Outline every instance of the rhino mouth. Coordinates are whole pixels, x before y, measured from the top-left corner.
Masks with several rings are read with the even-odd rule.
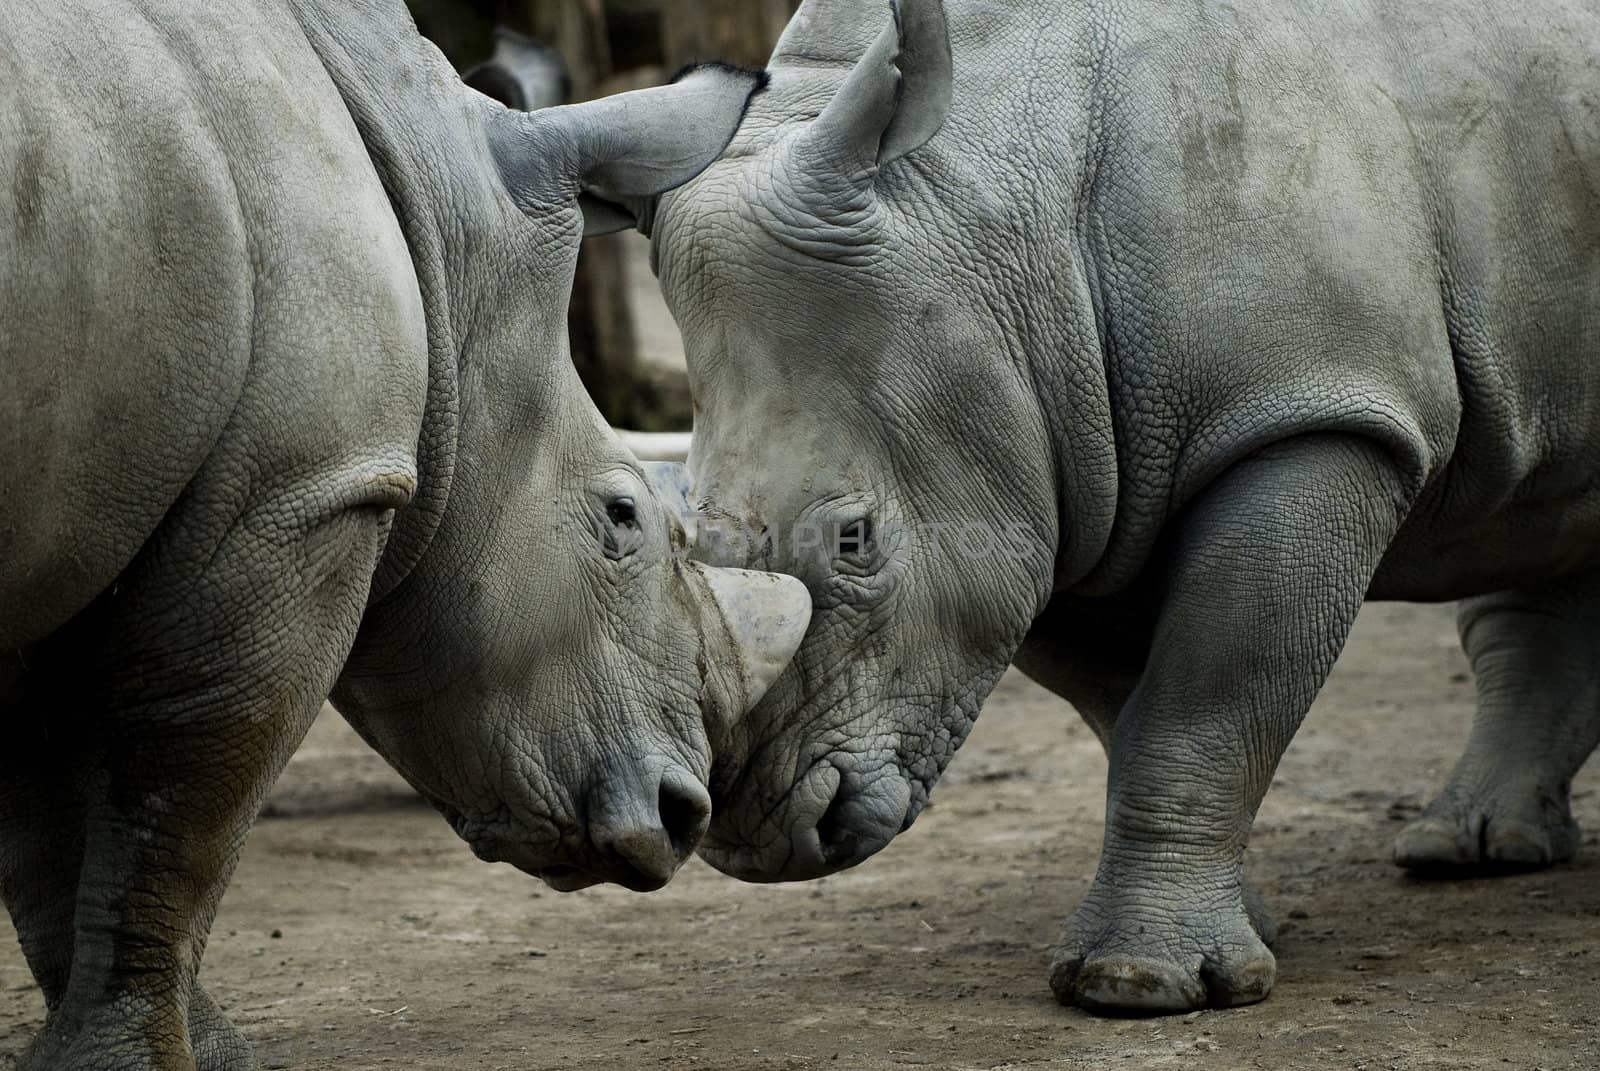
[[[455,834],[464,841],[471,843],[468,827],[468,820],[461,811],[426,790],[418,789],[419,794],[442,816]]]
[[[479,860],[490,863],[504,862],[540,880],[558,892],[573,892],[604,883],[608,878],[591,874],[574,865],[550,863],[546,854],[532,846],[494,831],[496,822],[469,818],[461,810],[424,791],[423,796],[445,819],[457,836],[464,841]]]
[[[642,870],[614,854],[598,850],[591,844],[528,842],[500,823],[488,823],[462,818],[458,814],[452,825],[479,860],[492,863],[505,863],[537,879],[557,892],[575,892],[606,883],[617,884],[636,892],[653,892],[663,887],[671,880],[672,872]]]
[[[575,866],[565,865],[555,865],[541,868],[533,873],[537,877],[549,887],[558,892],[575,892],[603,883],[604,879],[587,874]]]
[[[619,873],[613,868],[597,873],[578,865],[550,862],[548,854],[526,844],[491,835],[478,835],[466,841],[476,857],[485,862],[509,864],[522,872],[536,878],[555,891],[564,893],[575,892],[609,882],[614,882],[637,891],[653,891],[665,883],[633,878],[631,874]]]

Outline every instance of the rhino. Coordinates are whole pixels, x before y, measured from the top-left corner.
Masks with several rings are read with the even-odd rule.
[[[48,1011],[24,1069],[236,1071],[252,1065],[249,1047],[195,980],[209,928],[253,815],[326,696],[485,859],[509,863],[565,891],[606,880],[644,891],[663,885],[704,834],[711,753],[786,663],[804,634],[810,599],[798,580],[685,562],[681,527],[583,391],[568,357],[564,312],[582,234],[632,223],[623,203],[684,182],[722,151],[762,78],[706,66],[665,87],[530,114],[509,110],[463,85],[396,0],[138,0],[125,4],[22,0],[0,30],[0,492],[0,723],[0,889]]]
[[[1399,836],[1398,863],[1455,872],[1553,863],[1575,852],[1568,785],[1600,734],[1600,10],[1568,0],[1332,5],[1296,0],[1099,3],[1080,0],[805,0],[772,55],[770,79],[723,158],[688,185],[639,205],[666,298],[684,334],[697,417],[687,472],[660,474],[700,525],[697,558],[792,573],[811,590],[814,618],[796,659],[719,754],[710,783],[717,808],[701,853],[722,871],[754,881],[806,879],[860,863],[912,824],[1003,670],[1014,664],[1076,706],[1110,759],[1103,851],[1094,880],[1051,955],[1050,982],[1059,1001],[1097,1011],[1166,1013],[1260,1001],[1275,982],[1271,918],[1240,877],[1255,811],[1365,598],[1460,602],[1460,635],[1477,677],[1478,712],[1465,753],[1440,796]]]

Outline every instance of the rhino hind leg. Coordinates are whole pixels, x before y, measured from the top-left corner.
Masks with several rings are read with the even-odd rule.
[[[0,896],[10,913],[27,961],[49,1009],[53,1009],[66,993],[74,943],[74,918],[83,852],[83,813],[76,789],[78,755],[45,748],[43,740],[34,740],[7,755],[15,761],[0,764]],[[256,1066],[249,1046],[196,982],[189,1001],[189,1027],[197,1071],[251,1071]],[[24,701],[13,724],[42,726],[43,718]]]
[[[56,735],[81,739],[86,759],[76,780],[81,789],[83,860],[75,899],[69,975],[21,1069],[25,1071],[81,1067],[107,1071],[237,1071],[252,1066],[247,1044],[199,987],[196,977],[214,912],[264,794],[314,718],[354,640],[389,516],[386,511],[340,504],[342,488],[330,483],[272,488],[243,504],[226,467],[212,480],[205,473],[111,593],[78,623],[63,646],[95,701],[53,724]]]
[[[1572,858],[1581,840],[1570,810],[1570,782],[1600,740],[1600,571],[1530,590],[1499,593],[1462,602],[1458,627],[1476,679],[1477,707],[1469,742],[1439,796],[1396,838],[1395,863],[1417,871],[1461,874],[1539,868]]]
[[[4,710],[18,734],[25,734],[0,762],[0,897],[10,914],[27,963],[45,999],[47,1010],[54,1009],[66,991],[71,965],[75,902],[82,859],[83,819],[72,778],[72,757],[46,750],[44,738],[29,731],[39,725],[37,712],[24,706]]]
[[[197,979],[192,988],[188,1011],[188,1020],[192,1050],[197,1071],[255,1071],[257,1064],[252,1046],[212,1000]]]

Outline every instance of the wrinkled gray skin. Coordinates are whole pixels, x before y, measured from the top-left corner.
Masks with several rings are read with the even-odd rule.
[[[882,4],[807,0],[773,57],[772,78],[721,163],[660,202],[653,232],[659,276],[686,337],[697,409],[690,496],[724,538],[701,554],[791,572],[811,588],[815,613],[806,644],[713,772],[716,815],[703,850],[713,865],[753,881],[806,878],[860,862],[909,825],[1009,661],[1076,704],[1106,745],[1111,765],[1103,859],[1055,954],[1051,981],[1060,1000],[1102,1010],[1164,1012],[1261,1000],[1275,979],[1269,921],[1240,884],[1247,832],[1279,759],[1336,657],[1362,599],[1463,600],[1462,635],[1478,677],[1480,710],[1467,752],[1444,793],[1400,839],[1398,861],[1412,868],[1547,864],[1575,851],[1567,786],[1600,732],[1600,16],[1585,3],[1128,3],[950,0],[946,22],[936,0],[902,0],[902,46]],[[865,547],[792,534],[797,524],[859,537],[862,518],[873,526]],[[973,525],[967,548],[931,525]],[[1007,553],[985,550],[985,529],[1005,538]]]
[[[251,1064],[248,1048],[194,981],[215,908],[263,795],[327,695],[487,859],[502,859],[566,889],[609,879],[643,890],[666,882],[707,823],[710,752],[800,642],[809,603],[799,582],[679,563],[669,549],[683,533],[585,396],[567,358],[563,312],[586,213],[610,226],[625,215],[594,197],[650,196],[693,175],[727,143],[757,79],[708,68],[671,87],[531,116],[507,111],[463,86],[395,0],[150,0],[114,5],[28,0],[9,6],[0,40],[0,466],[0,715],[0,888],[49,1011],[25,1069],[236,1071]]]

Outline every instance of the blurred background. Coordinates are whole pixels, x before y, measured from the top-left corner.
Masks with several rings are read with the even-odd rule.
[[[513,106],[531,109],[578,101],[662,83],[687,64],[716,59],[761,68],[799,0],[407,0],[422,32],[436,42],[471,85]],[[633,232],[586,241],[580,261],[569,316],[573,359],[592,397],[612,425],[647,431],[689,430],[691,407],[678,335],[650,272],[648,240]]]

